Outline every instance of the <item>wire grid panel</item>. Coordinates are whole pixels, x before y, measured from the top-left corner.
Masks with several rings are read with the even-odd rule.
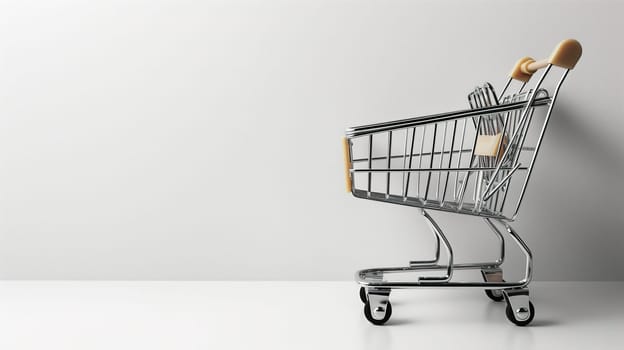
[[[531,95],[532,91],[505,96],[500,102],[502,106],[512,106],[494,114],[489,109],[500,104],[490,84],[485,84],[471,93],[468,99],[474,112],[467,116],[460,112],[447,118],[424,118],[419,122],[417,118],[408,126],[390,127],[383,131],[364,132],[349,138],[353,194],[357,197],[419,207],[484,216],[510,219],[511,214],[505,214],[505,203],[512,198],[517,199],[519,190],[526,177],[528,163],[532,157],[541,123],[531,123],[549,103],[528,105],[527,97]],[[494,154],[479,154],[479,145],[488,138],[496,140]],[[542,97],[534,101],[548,102],[547,92],[542,90],[536,94]]]

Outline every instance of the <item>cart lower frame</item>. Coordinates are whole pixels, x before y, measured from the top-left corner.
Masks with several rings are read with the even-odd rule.
[[[409,266],[399,267],[383,267],[360,270],[356,272],[356,281],[361,285],[360,298],[365,304],[365,316],[374,324],[383,324],[389,319],[392,312],[389,297],[392,289],[468,287],[485,289],[487,296],[497,302],[505,300],[507,304],[506,314],[510,321],[518,325],[525,325],[531,322],[534,316],[534,308],[529,299],[529,292],[528,285],[532,279],[533,259],[531,250],[514,229],[506,222],[497,218],[483,218],[485,222],[498,239],[499,245],[499,255],[496,260],[487,262],[465,263],[455,263],[453,250],[442,229],[425,209],[420,210],[435,237],[435,255],[433,259],[425,260],[410,261]],[[510,282],[504,280],[501,266],[505,259],[506,248],[504,235],[495,223],[503,227],[525,256],[525,272],[523,278],[518,281]],[[417,281],[389,281],[384,278],[390,274],[413,272],[417,271],[442,271],[443,275],[435,276],[419,276]],[[453,270],[480,270],[484,281],[453,281]],[[446,250],[446,262],[442,262],[441,246]]]

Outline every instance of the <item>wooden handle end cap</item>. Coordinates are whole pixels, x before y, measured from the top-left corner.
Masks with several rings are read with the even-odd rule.
[[[549,63],[566,69],[573,69],[580,58],[582,54],[582,46],[577,40],[573,39],[566,39],[560,43],[555,49],[551,55],[549,59]]]
[[[535,61],[530,57],[524,57],[518,60],[511,72],[510,75],[511,78],[520,81],[525,82],[525,83],[529,81],[531,77],[533,72],[527,72],[522,68],[526,65]]]

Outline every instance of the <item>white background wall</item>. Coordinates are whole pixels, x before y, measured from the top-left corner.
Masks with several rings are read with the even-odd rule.
[[[584,45],[584,55],[564,86],[516,227],[534,250],[537,280],[622,280],[624,276],[624,185],[623,45],[622,1],[417,1],[323,0],[219,1],[139,0],[105,1],[0,1],[0,279],[351,279],[356,268],[404,263],[431,250],[433,241],[416,210],[354,199],[344,192],[340,137],[347,126],[465,108],[467,91],[485,79],[500,87],[514,62],[522,56],[546,57],[559,40],[574,36]],[[493,256],[496,241],[477,220],[437,214],[455,246],[459,260]]]

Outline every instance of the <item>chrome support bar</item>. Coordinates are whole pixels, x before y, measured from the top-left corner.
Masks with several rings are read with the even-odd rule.
[[[449,242],[443,232],[431,216],[424,210],[421,210],[422,214],[425,218],[431,229],[438,237],[442,242],[447,252],[447,270],[445,276],[419,276],[418,280],[421,282],[432,281],[440,281],[445,282],[449,281],[452,277],[453,271],[453,251],[451,246]]]

